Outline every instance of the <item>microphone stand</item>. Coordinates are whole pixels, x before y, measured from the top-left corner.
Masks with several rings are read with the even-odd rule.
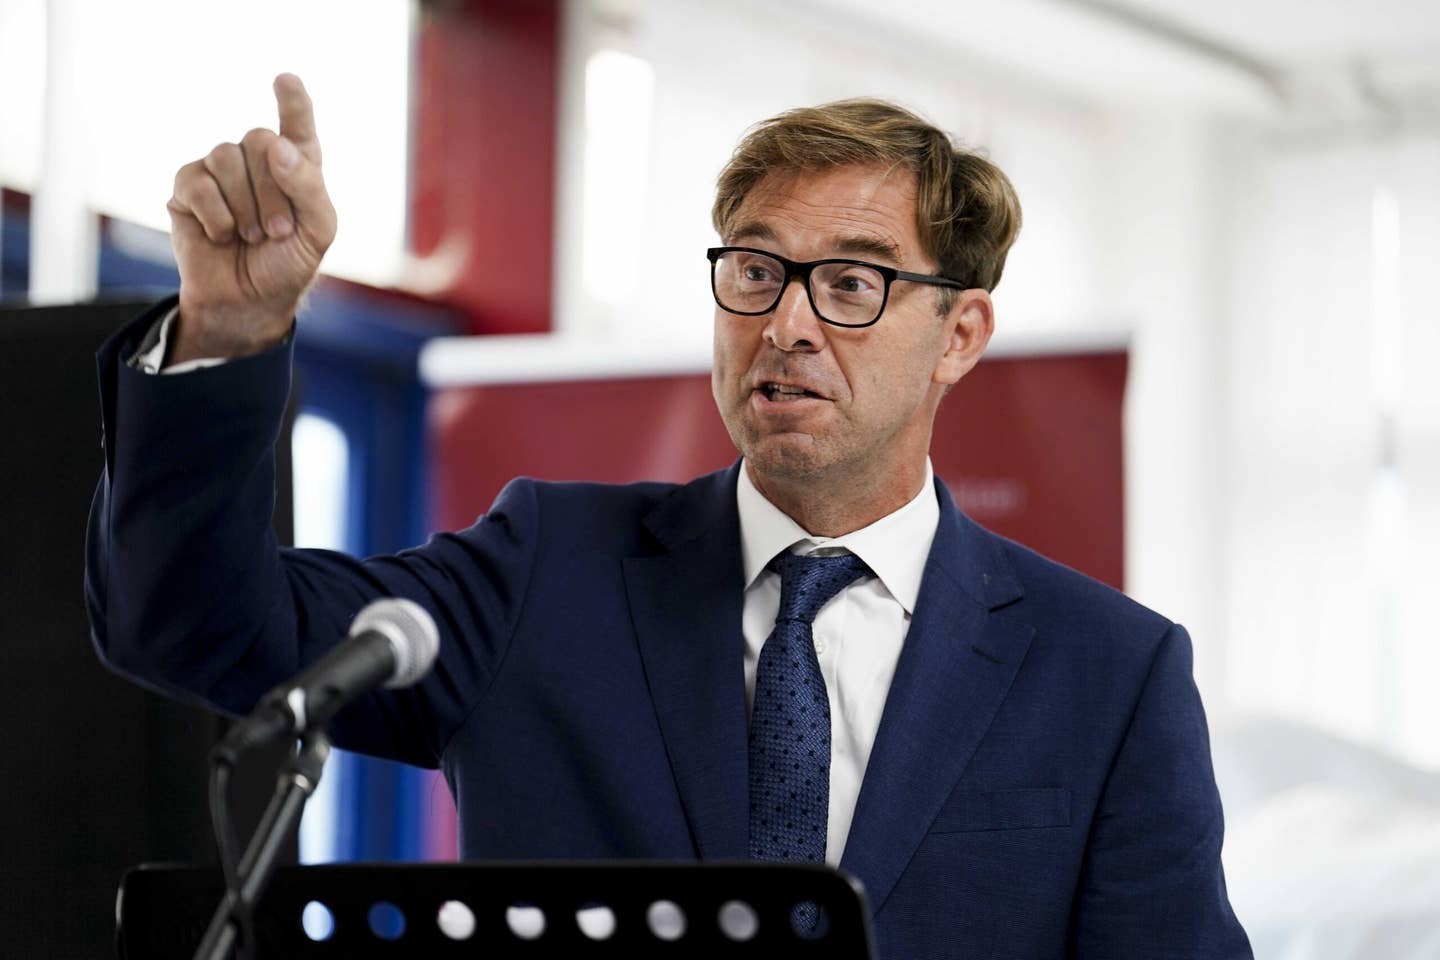
[[[275,868],[277,859],[285,839],[297,823],[306,802],[317,786],[330,748],[329,742],[322,732],[316,731],[301,739],[299,749],[282,768],[275,792],[238,865],[239,890],[228,887],[194,956],[194,960],[227,960],[235,948],[238,935],[237,916],[248,915],[263,893]],[[243,944],[243,948],[247,954],[254,944]]]

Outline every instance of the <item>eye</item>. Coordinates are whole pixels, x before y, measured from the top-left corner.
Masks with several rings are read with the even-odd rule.
[[[840,268],[827,279],[827,285],[833,293],[849,296],[869,296],[878,293],[883,287],[883,278],[873,269],[856,265],[836,266]]]
[[[746,282],[755,283],[772,283],[778,281],[780,277],[779,263],[767,258],[749,258],[740,265],[740,275]]]

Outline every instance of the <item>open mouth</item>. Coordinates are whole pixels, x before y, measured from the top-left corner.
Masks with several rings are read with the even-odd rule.
[[[760,388],[765,397],[772,402],[782,402],[808,398],[823,399],[820,395],[798,386],[773,383],[764,383]]]

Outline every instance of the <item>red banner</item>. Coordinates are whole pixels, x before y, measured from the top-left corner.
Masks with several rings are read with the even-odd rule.
[[[956,386],[942,404],[932,444],[933,465],[965,512],[985,526],[1119,588],[1123,575],[1123,489],[1122,412],[1127,360],[1124,352],[989,358]],[[484,512],[506,482],[521,474],[545,479],[620,482],[640,480],[684,481],[730,463],[738,456],[715,410],[708,375],[698,375],[471,386],[438,390],[430,407],[430,421],[436,459],[434,501],[438,529],[462,528]]]

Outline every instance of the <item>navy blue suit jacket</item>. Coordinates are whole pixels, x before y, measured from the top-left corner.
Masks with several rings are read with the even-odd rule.
[[[106,464],[89,525],[86,590],[96,645],[108,663],[150,685],[237,713],[342,637],[356,611],[379,595],[409,596],[433,611],[443,636],[436,670],[415,689],[372,695],[340,714],[332,729],[340,746],[443,769],[458,802],[464,858],[745,858],[747,850],[746,703],[742,668],[742,571],[733,467],[682,486],[512,482],[476,525],[396,556],[361,561],[337,553],[277,549],[271,530],[274,442],[288,393],[288,347],[192,375],[149,377],[121,364],[151,313],[100,352]],[[982,529],[960,513],[937,481],[942,512],[919,599],[890,692],[841,865],[866,887],[882,957],[977,957],[1249,958],[1249,945],[1229,906],[1220,865],[1222,818],[1186,632],[1114,591]]]

